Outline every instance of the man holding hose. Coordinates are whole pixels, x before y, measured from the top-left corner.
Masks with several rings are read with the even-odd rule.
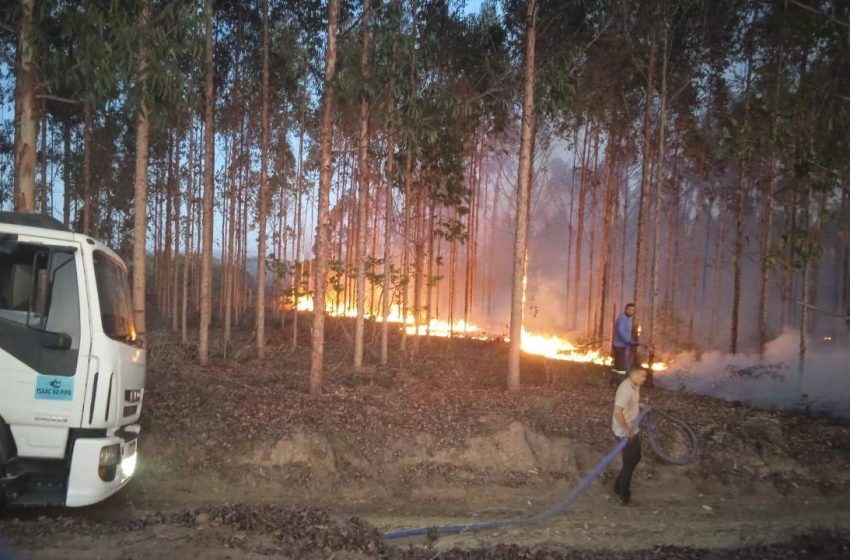
[[[614,324],[614,330],[612,340],[612,346],[613,362],[611,378],[611,386],[617,386],[628,377],[628,374],[631,370],[631,357],[632,347],[640,345],[633,337],[632,332],[633,328],[632,319],[635,313],[635,303],[629,303],[624,307],[624,312],[617,317]]]
[[[646,372],[639,368],[634,368],[629,372],[629,376],[621,382],[616,392],[613,416],[612,427],[614,434],[618,439],[628,437],[629,440],[622,453],[622,467],[615,482],[614,489],[623,505],[628,505],[631,499],[631,492],[630,488],[632,475],[641,458],[641,453],[639,431],[632,424],[639,414],[640,387],[646,380]]]

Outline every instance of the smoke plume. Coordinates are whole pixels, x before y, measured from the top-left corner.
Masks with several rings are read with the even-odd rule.
[[[785,329],[779,336],[766,345],[764,356],[756,354],[729,354],[716,351],[705,352],[699,358],[692,352],[681,353],[672,358],[670,370],[656,374],[659,385],[666,388],[684,390],[730,400],[742,401],[772,409],[801,411],[813,414],[850,418],[850,348],[828,339],[809,342],[803,370],[799,368],[799,331]]]

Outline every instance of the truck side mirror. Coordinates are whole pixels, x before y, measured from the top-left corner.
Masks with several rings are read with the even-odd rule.
[[[44,331],[42,334],[41,344],[43,348],[62,350],[67,350],[71,349],[72,343],[72,338],[68,333]]]
[[[17,234],[5,234],[0,234],[0,254],[13,254],[18,248]]]

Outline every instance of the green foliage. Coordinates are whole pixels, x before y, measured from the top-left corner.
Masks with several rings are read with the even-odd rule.
[[[340,295],[344,288],[345,278],[353,273],[342,260],[334,259],[328,262],[328,272],[329,270],[328,284],[330,288],[334,293],[334,300],[335,304],[339,304]]]
[[[373,288],[380,287],[383,283],[384,274],[377,271],[379,267],[383,266],[384,260],[372,256],[368,256],[365,263],[366,273],[366,279]]]
[[[434,233],[437,236],[451,242],[457,241],[463,243],[468,239],[468,232],[465,223],[457,219],[447,220],[441,221],[436,225]]]
[[[821,257],[823,253],[823,246],[817,234],[810,230],[805,230],[797,229],[795,231],[781,235],[779,247],[781,251],[787,251],[790,256],[788,260],[784,261],[783,265],[786,269],[799,271],[817,262]]]
[[[439,526],[430,526],[427,528],[426,539],[426,546],[429,550],[434,547],[439,539]]]

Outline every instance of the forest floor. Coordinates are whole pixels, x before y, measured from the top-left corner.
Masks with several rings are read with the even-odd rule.
[[[275,342],[262,360],[256,359],[248,332],[241,333],[224,358],[221,346],[213,349],[214,360],[207,369],[197,366],[194,347],[182,347],[170,333],[154,333],[150,344],[138,470],[128,487],[101,504],[76,510],[13,510],[2,513],[0,558],[82,559],[87,558],[232,558],[541,559],[850,558],[850,422],[763,410],[701,396],[648,387],[641,395],[654,407],[686,420],[700,436],[701,455],[689,466],[667,466],[652,454],[647,443],[633,483],[633,504],[624,508],[610,492],[619,459],[581,496],[573,508],[540,525],[384,543],[381,533],[399,529],[531,516],[560,501],[615,443],[610,432],[613,393],[601,367],[524,356],[522,390],[505,392],[507,344],[487,341],[422,339],[414,358],[393,361],[390,368],[351,369],[350,324],[329,322],[324,395],[314,400],[307,396],[310,348],[306,329],[296,350],[291,348],[289,331],[268,333]],[[367,347],[366,363],[377,363],[377,344]]]

